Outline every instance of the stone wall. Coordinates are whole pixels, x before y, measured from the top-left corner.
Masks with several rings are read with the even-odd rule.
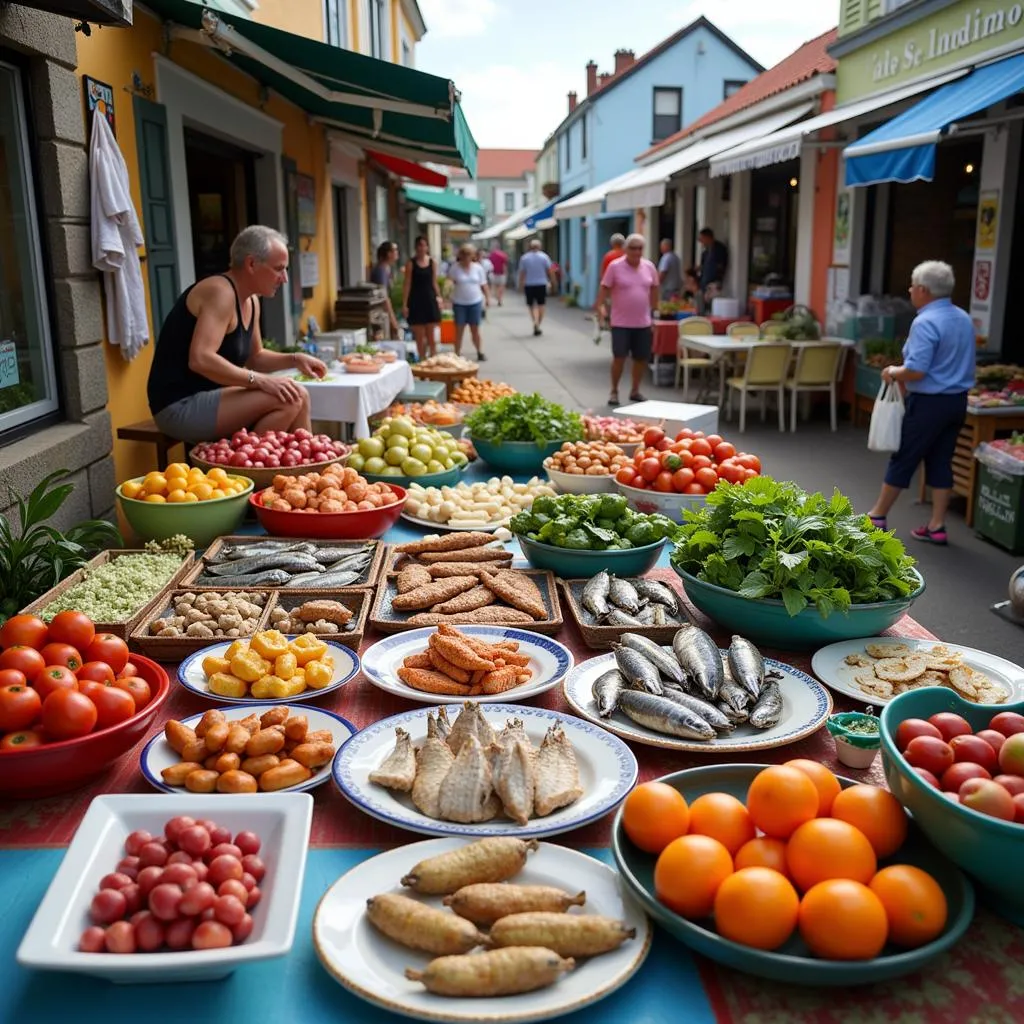
[[[37,147],[34,170],[38,177],[39,217],[44,242],[45,272],[50,284],[51,319],[64,422],[38,430],[0,449],[0,515],[10,506],[6,485],[24,496],[45,476],[58,469],[70,470],[77,488],[53,522],[62,529],[86,517],[113,517],[115,475],[111,453],[113,445],[104,361],[101,283],[90,262],[88,157],[82,94],[74,71],[78,57],[72,19],[5,3],[0,6],[0,46],[21,53],[29,60],[27,91],[32,96],[28,111]]]

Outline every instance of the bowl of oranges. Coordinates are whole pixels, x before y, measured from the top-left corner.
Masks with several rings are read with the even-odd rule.
[[[836,776],[820,763],[800,758],[781,765],[715,765],[684,770],[636,787],[619,807],[613,827],[613,852],[621,877],[650,915],[687,946],[728,967],[785,983],[818,986],[844,986],[876,983],[916,971],[954,945],[969,927],[975,904],[973,888],[963,874],[929,843],[889,791]]]
[[[141,540],[162,540],[180,533],[191,538],[197,547],[204,547],[219,535],[232,533],[245,514],[248,499],[254,487],[253,481],[247,477],[227,473],[225,469],[216,466],[208,471],[182,463],[172,463],[162,471],[156,471],[124,482],[115,489],[119,504],[129,525]]]

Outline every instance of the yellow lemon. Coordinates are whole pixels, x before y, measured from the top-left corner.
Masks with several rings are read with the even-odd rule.
[[[143,489],[141,482],[130,480],[124,483],[121,489],[124,496],[130,499],[134,499],[138,497]]]
[[[189,484],[203,482],[205,479],[205,475],[202,469],[198,467],[192,467],[188,472],[187,477]]]
[[[144,501],[151,503],[166,503],[166,498],[162,494],[152,493],[145,496]]]
[[[185,492],[185,496],[182,500],[186,503],[195,503],[199,500],[195,494],[190,492]]]
[[[207,482],[199,482],[190,485],[187,490],[196,495],[197,499],[201,501],[209,499],[214,489]]]
[[[169,480],[187,478],[189,467],[182,463],[175,463],[169,465],[163,475]]]
[[[186,493],[184,489],[179,488],[169,491],[167,497],[167,501],[171,503],[180,503],[186,501]]]
[[[223,483],[228,479],[226,472],[223,468],[215,467],[207,472],[207,478],[210,482]]]
[[[167,479],[162,473],[154,472],[147,474],[143,481],[143,486],[147,493],[161,493],[167,489]]]
[[[227,496],[224,490],[217,488],[211,492],[210,497],[212,499],[216,499],[223,498]]]

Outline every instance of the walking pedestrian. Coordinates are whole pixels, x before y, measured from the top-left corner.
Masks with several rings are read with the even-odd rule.
[[[702,247],[700,262],[700,294],[702,302],[697,312],[703,313],[709,307],[712,299],[720,293],[728,264],[728,251],[724,243],[716,239],[713,230],[709,227],[705,227],[699,233],[698,237]]]
[[[639,389],[643,374],[652,349],[652,323],[651,310],[658,305],[660,288],[659,274],[653,263],[643,257],[645,241],[641,234],[631,234],[626,241],[624,258],[611,262],[601,282],[597,302],[598,317],[603,320],[606,316],[606,304],[610,299],[612,344],[611,389],[608,404],[613,407],[619,405],[618,388],[627,356],[632,358],[630,401],[637,402],[645,400]]]
[[[662,300],[667,300],[678,296],[682,283],[682,268],[680,258],[673,250],[673,243],[671,239],[661,239],[660,246],[661,255],[658,266],[660,285],[660,296]]]
[[[547,291],[549,283],[554,286],[555,279],[552,261],[542,249],[540,239],[531,239],[528,251],[520,258],[518,276],[520,289],[524,291],[525,299],[533,324],[533,336],[542,335],[541,325],[544,318]]]
[[[479,361],[485,361],[486,357],[482,350],[480,326],[485,301],[489,302],[489,287],[483,267],[475,259],[475,248],[466,243],[458,250],[456,262],[449,268],[449,278],[453,283],[452,306],[456,331],[454,347],[456,356],[460,354],[462,339],[466,325],[470,328],[471,338]]]
[[[399,252],[397,244],[387,239],[379,245],[377,251],[377,262],[370,274],[371,282],[383,288],[385,296],[385,307],[388,313],[391,330],[391,337],[399,338],[399,323],[391,301],[391,287],[395,265],[399,256]]]
[[[498,307],[503,306],[503,301],[509,265],[509,259],[507,255],[496,243],[489,255],[493,270],[491,284],[494,290]]]
[[[431,258],[428,240],[422,235],[415,238],[415,252],[413,258],[408,261],[405,268],[403,291],[403,313],[413,331],[419,360],[436,353],[435,328],[439,328],[441,319],[439,305],[441,297],[436,262]]]
[[[925,261],[913,269],[909,291],[912,304],[918,311],[902,351],[903,364],[882,369],[883,380],[904,382],[907,392],[900,447],[891,457],[879,496],[868,514],[874,526],[887,530],[887,513],[910,482],[919,464],[924,461],[926,483],[932,488],[932,509],[928,523],[911,531],[913,538],[939,545],[948,544],[945,517],[953,487],[952,462],[960,429],[965,419],[968,392],[975,380],[976,331],[969,315],[950,301],[955,281],[952,267],[945,262]]]
[[[603,280],[606,271],[611,262],[624,256],[624,249],[626,240],[624,235],[616,232],[611,235],[609,239],[609,249],[603,256],[600,273],[599,281]]]
[[[480,250],[474,247],[473,250],[473,260],[483,270],[488,289],[492,286],[493,264],[487,255]],[[490,290],[488,290],[482,311],[482,319],[486,321],[487,315],[487,310],[490,305]]]

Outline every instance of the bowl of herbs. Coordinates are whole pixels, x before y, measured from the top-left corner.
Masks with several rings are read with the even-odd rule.
[[[514,394],[481,404],[468,414],[464,422],[478,455],[492,467],[504,473],[529,475],[540,473],[544,460],[558,450],[564,442],[582,440],[584,436],[583,422],[579,414],[547,400],[537,393],[530,395]]]

